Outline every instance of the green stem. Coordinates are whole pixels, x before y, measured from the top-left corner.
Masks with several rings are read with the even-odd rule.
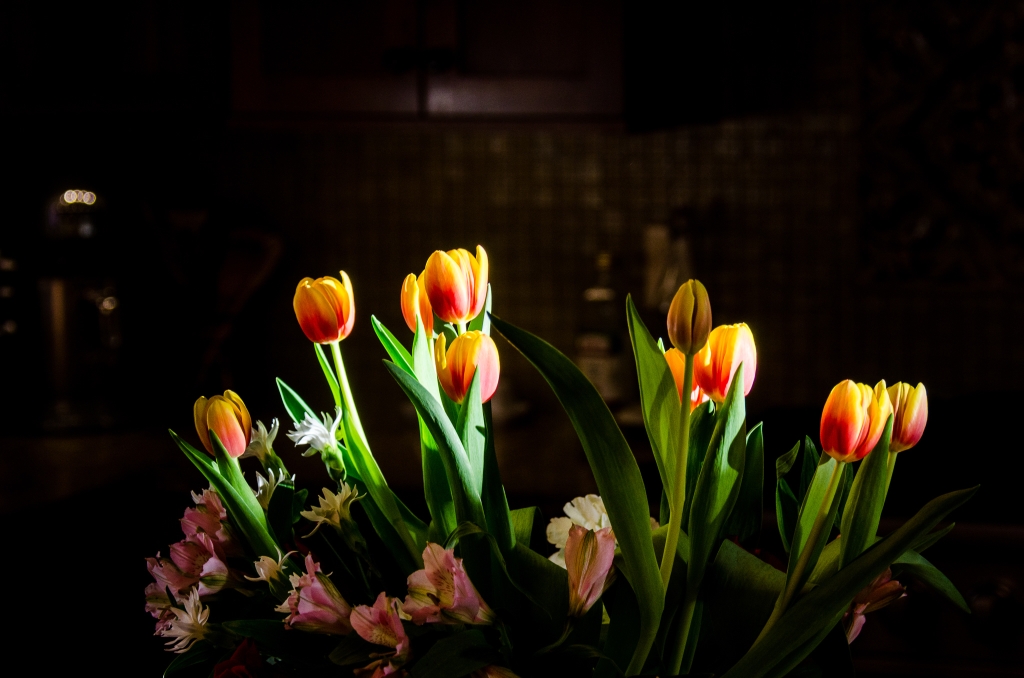
[[[353,427],[364,443],[367,440],[357,411],[355,407],[354,401],[342,358],[339,341],[335,341],[330,343],[340,388],[340,397],[342,402],[337,404],[342,405],[344,415],[350,419]]]
[[[696,606],[696,590],[692,594],[687,591],[681,618],[679,625],[679,635],[676,642],[672,647],[667,670],[667,675],[677,675],[684,671],[689,674],[689,667],[682,668],[682,664],[688,640]]]
[[[898,453],[890,451],[888,455],[887,464],[887,475],[885,489],[885,497],[887,497],[893,474],[897,456]]]
[[[463,335],[466,331],[466,323],[461,321],[457,323],[458,336],[459,335]]]
[[[681,442],[675,470],[674,486],[670,489],[670,521],[660,568],[664,588],[667,592],[675,560],[677,545],[682,524],[686,484],[686,473],[690,427],[690,394],[692,390],[694,355],[686,355],[681,407]]]
[[[804,544],[796,564],[791,572],[787,573],[786,585],[776,604],[770,617],[755,642],[755,646],[785,612],[794,597],[803,588],[807,568],[826,523],[834,497],[843,474],[844,462],[837,462],[830,477],[828,486],[807,539]]]

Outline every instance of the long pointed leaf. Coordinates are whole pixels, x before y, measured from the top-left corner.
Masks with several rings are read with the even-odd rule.
[[[854,479],[840,531],[843,536],[840,567],[844,567],[871,545],[876,537],[881,514],[885,499],[886,490],[888,452],[894,417],[890,415],[883,434],[874,449],[863,460]]]
[[[922,581],[966,613],[970,614],[971,610],[962,595],[949,579],[928,560],[913,550],[907,549],[893,564],[899,565],[903,572]]]
[[[388,354],[394,362],[410,374],[414,373],[412,355],[401,343],[375,316],[371,316],[371,324],[375,333]]]
[[[462,403],[456,429],[468,458],[473,474],[473,490],[478,495],[482,493],[484,456],[486,441],[486,433],[484,424],[483,407],[481,400],[480,384],[481,372],[477,370],[473,378],[469,389]]]
[[[468,330],[473,331],[480,331],[486,335],[490,335],[490,315],[492,308],[492,288],[489,282],[488,284],[484,307],[480,314],[469,323]]]
[[[630,449],[607,406],[595,388],[571,361],[549,344],[531,334],[493,316],[492,325],[536,367],[554,391],[569,417],[583,446],[605,505],[623,557],[623,573],[636,594],[640,609],[640,633],[637,645],[626,673],[637,673],[642,667],[654,641],[664,604],[664,592],[650,534],[649,507],[644,484],[637,464]]]
[[[512,518],[504,488],[502,484],[494,444],[493,425],[490,402],[483,406],[485,437],[483,483],[481,500],[487,523],[487,529],[495,538],[503,553],[513,548],[516,542],[516,534],[513,530]],[[524,545],[529,547],[531,541],[527,540]]]
[[[747,544],[754,537],[760,533],[763,516],[763,499],[762,494],[764,479],[763,427],[760,422],[747,435],[743,473],[739,495],[724,531],[724,535],[735,535],[740,542]]]
[[[684,503],[684,511],[682,525],[688,525],[697,482],[715,430],[716,422],[716,410],[712,401],[708,401],[697,407],[691,414],[689,451],[687,457],[686,482],[686,493]]]

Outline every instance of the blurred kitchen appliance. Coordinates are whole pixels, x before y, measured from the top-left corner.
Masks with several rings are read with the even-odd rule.
[[[38,259],[38,286],[42,334],[48,378],[47,398],[43,426],[51,430],[110,427],[116,423],[114,399],[122,343],[120,303],[113,271],[117,255],[104,199],[92,190],[68,188],[47,201],[43,229],[43,251]]]

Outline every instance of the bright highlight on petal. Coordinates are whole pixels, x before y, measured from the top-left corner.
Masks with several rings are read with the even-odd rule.
[[[676,348],[672,348],[665,352],[665,357],[673,376],[680,402],[684,401],[682,391],[684,385],[685,363],[685,356],[682,351]],[[700,386],[694,383],[690,396],[690,407],[691,411],[704,402],[706,402],[710,399]]]
[[[923,434],[928,419],[928,406],[927,395],[924,385],[919,383],[916,388],[901,382],[889,387],[888,393],[893,409],[894,419],[890,451],[895,452],[904,451],[913,447],[918,443]]]
[[[446,252],[438,250],[429,257],[422,275],[425,290],[434,313],[443,320],[455,324],[465,323],[474,318],[482,311],[486,300],[489,266],[485,250],[478,244],[475,257],[463,248]]]
[[[416,315],[418,314],[423,324],[428,337],[432,336],[433,330],[433,311],[428,297],[426,293],[423,272],[417,278],[414,274],[410,273],[403,282],[401,294],[401,308],[405,322],[412,332],[416,333]]]
[[[883,380],[873,388],[847,379],[833,388],[824,406],[820,428],[820,438],[823,450],[840,462],[852,462],[862,459],[873,450],[882,435],[887,420],[893,409]]]
[[[309,340],[316,343],[325,344],[344,339],[351,333],[355,320],[354,298],[350,279],[345,271],[340,271],[341,280],[328,276],[316,279],[305,277],[298,283],[293,300],[293,307],[300,326]]]
[[[491,337],[479,331],[468,331],[457,337],[446,351],[446,340],[443,334],[439,336],[435,344],[435,364],[439,382],[448,397],[457,403],[461,403],[465,399],[477,370],[481,371],[480,381],[481,401],[486,402],[494,395],[499,381],[500,365],[496,346]]]
[[[757,363],[756,347],[752,333],[745,323],[715,327],[710,333],[707,343],[696,355],[694,361],[694,383],[702,389],[712,401],[720,404],[724,401],[740,363],[744,365],[744,378],[743,391],[745,396],[749,394],[755,378]]]

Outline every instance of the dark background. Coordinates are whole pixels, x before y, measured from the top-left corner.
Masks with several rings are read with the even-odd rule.
[[[747,321],[758,343],[758,378],[749,400],[750,422],[763,421],[770,460],[816,429],[822,403],[840,379],[924,382],[930,394],[930,423],[920,446],[902,455],[885,516],[899,521],[936,494],[980,483],[981,492],[955,516],[962,524],[934,554],[976,610],[969,620],[922,589],[872,619],[851,651],[863,675],[1020,675],[1024,533],[1017,421],[1024,394],[1024,321],[1024,10],[1013,2],[905,2],[683,3],[670,10],[655,3],[578,2],[175,3],[150,0],[127,9],[50,1],[0,8],[0,154],[6,166],[0,234],[0,373],[2,377],[0,507],[13,535],[5,557],[10,582],[42,566],[40,587],[68,592],[58,603],[27,589],[14,602],[39,647],[62,645],[75,663],[122,655],[122,638],[148,673],[166,661],[142,611],[143,558],[177,540],[177,519],[201,481],[163,432],[168,427],[191,436],[191,402],[230,387],[241,394],[256,419],[284,417],[272,379],[279,375],[323,409],[330,397],[289,305],[296,281],[347,270],[355,286],[358,325],[343,347],[370,439],[389,482],[414,506],[421,505],[415,419],[378,362],[385,356],[368,325],[371,313],[405,339],[397,297],[404,274],[419,271],[431,250],[484,245],[490,255],[496,312],[573,354],[598,251],[613,253],[615,289],[640,295],[646,270],[642,236],[651,223],[686,229],[695,272],[711,293],[716,323]],[[497,445],[512,506],[541,505],[547,514],[595,487],[573,432],[542,380],[501,342],[503,420]],[[290,468],[314,486],[327,478],[316,459],[299,459],[281,433],[278,446]],[[642,429],[625,426],[650,485],[658,481]],[[68,188],[95,192],[95,206],[57,209]],[[63,344],[56,338],[54,294],[62,299]],[[764,547],[776,548],[772,524],[766,520]],[[647,312],[654,333],[664,319]]]

